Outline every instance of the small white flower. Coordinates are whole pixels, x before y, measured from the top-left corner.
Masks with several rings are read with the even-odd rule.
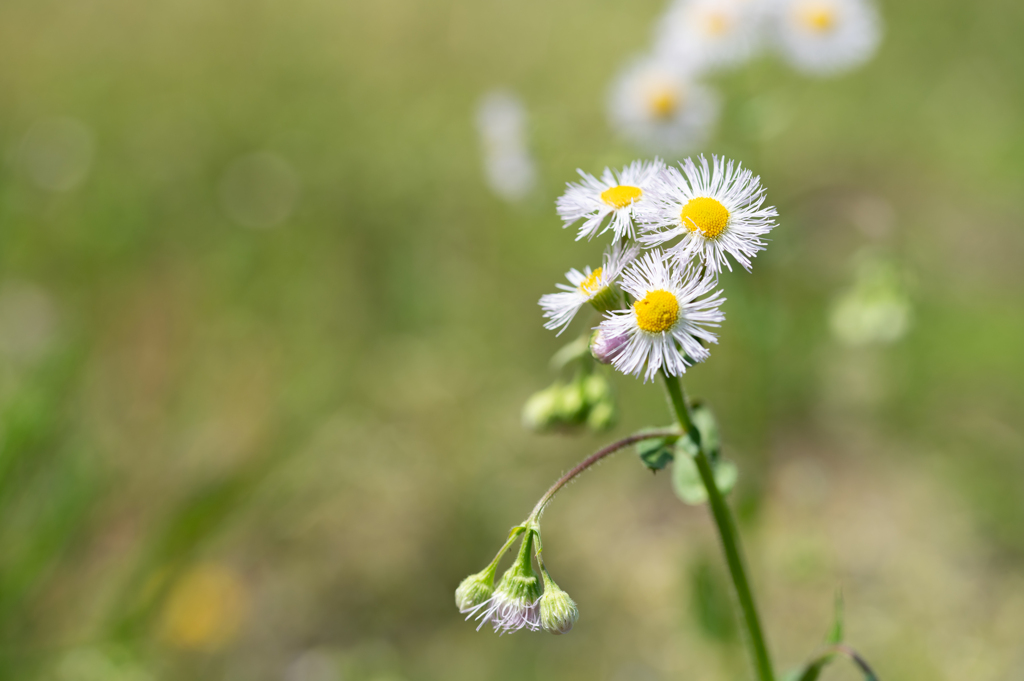
[[[550,330],[558,330],[558,336],[565,330],[581,307],[589,302],[602,311],[616,307],[615,293],[610,288],[625,267],[635,259],[640,249],[634,245],[627,246],[618,241],[604,251],[602,266],[594,270],[588,266],[581,272],[575,268],[566,273],[566,278],[571,285],[555,284],[561,292],[543,295],[538,303],[544,311],[544,317],[549,320],[543,325]]]
[[[650,380],[662,369],[670,375],[682,375],[692,363],[705,360],[710,354],[701,342],[716,343],[718,338],[706,327],[717,327],[725,318],[719,307],[724,301],[720,290],[713,292],[718,282],[710,272],[701,277],[691,268],[685,268],[678,265],[670,266],[662,252],[652,251],[634,263],[622,275],[622,287],[636,299],[629,309],[608,313],[599,328],[605,336],[615,338],[625,335],[629,338],[612,357],[612,366],[625,374],[639,376],[646,365],[645,380]]]
[[[774,17],[777,41],[784,57],[795,68],[811,75],[829,75],[852,69],[866,62],[876,51],[881,39],[881,20],[870,0],[775,0]]]
[[[626,67],[613,82],[609,95],[609,117],[613,125],[624,137],[643,148],[656,153],[681,154],[701,146],[706,142],[717,119],[720,107],[719,98],[712,90],[694,81],[689,72],[678,65],[675,60],[657,56],[639,58]]]
[[[611,229],[616,239],[636,237],[633,216],[635,207],[645,200],[645,195],[651,183],[665,165],[656,158],[653,162],[635,161],[617,173],[607,167],[599,180],[578,168],[582,181],[578,183],[567,183],[567,190],[556,202],[557,211],[567,228],[578,220],[584,220],[576,239],[589,238]]]
[[[520,99],[513,92],[495,89],[482,98],[477,110],[477,125],[483,156],[485,178],[492,191],[501,198],[510,202],[522,201],[531,193],[536,184],[536,165],[529,151],[527,141],[527,116],[525,107]]]
[[[669,8],[656,29],[655,40],[655,51],[672,59],[691,72],[700,72],[738,64],[750,58],[759,47],[763,14],[761,3],[756,0],[676,0]]]
[[[668,167],[660,176],[654,191],[655,200],[646,205],[642,218],[648,233],[640,238],[646,245],[660,245],[681,236],[681,240],[669,249],[682,265],[696,257],[715,275],[725,267],[732,268],[725,254],[729,254],[749,272],[751,265],[750,259],[764,248],[763,236],[775,226],[776,209],[764,206],[765,192],[759,178],[737,163],[713,155],[711,166],[703,155],[697,164],[687,158],[678,168]]]

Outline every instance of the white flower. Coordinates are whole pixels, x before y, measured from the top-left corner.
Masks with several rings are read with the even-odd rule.
[[[514,93],[504,90],[494,90],[481,99],[477,112],[477,126],[480,138],[486,180],[492,191],[506,201],[517,202],[525,199],[535,187],[537,171],[527,145],[526,110],[520,99]]]
[[[581,307],[589,302],[602,311],[615,307],[617,303],[615,294],[610,287],[619,276],[625,266],[632,262],[640,251],[639,247],[634,245],[627,246],[618,241],[604,251],[602,266],[592,271],[588,265],[582,272],[574,268],[565,274],[570,285],[555,284],[562,292],[543,295],[538,303],[544,311],[544,317],[549,320],[544,324],[545,328],[552,330],[558,329],[559,336],[564,331]]]
[[[881,20],[870,0],[775,0],[774,17],[776,38],[783,55],[794,68],[809,74],[828,75],[852,69],[866,62],[876,52],[881,36]]]
[[[737,163],[713,155],[711,166],[702,155],[697,165],[689,158],[680,164],[680,170],[670,166],[660,176],[654,191],[655,200],[647,205],[641,218],[648,232],[640,238],[646,245],[660,245],[681,236],[681,240],[669,249],[682,265],[696,256],[712,273],[718,274],[725,267],[732,268],[725,254],[730,255],[749,272],[751,265],[750,259],[764,248],[763,236],[775,226],[776,209],[764,206],[765,194],[759,178]]]
[[[750,58],[759,47],[763,14],[761,3],[755,0],[676,0],[669,8],[656,29],[655,40],[655,51],[672,59],[691,72],[700,72],[738,64]]]
[[[681,154],[705,144],[717,119],[720,106],[719,99],[712,90],[694,81],[687,70],[680,67],[675,61],[661,57],[642,57],[629,64],[614,81],[610,90],[608,104],[610,121],[623,137],[649,151],[667,154]]]
[[[716,278],[709,273],[699,277],[694,269],[669,264],[661,251],[652,251],[634,263],[622,275],[622,287],[636,299],[629,309],[608,313],[599,328],[608,337],[628,336],[628,341],[612,356],[612,366],[623,373],[639,376],[646,365],[645,380],[651,380],[661,369],[670,375],[682,375],[691,363],[703,361],[710,354],[701,342],[716,343],[718,338],[706,327],[717,327],[725,318],[719,308],[723,301],[720,290],[712,293],[717,284]]]
[[[636,237],[633,216],[635,207],[645,200],[645,195],[651,183],[665,165],[657,158],[653,162],[635,161],[617,173],[606,167],[600,180],[578,169],[582,182],[574,184],[567,182],[567,190],[556,202],[557,211],[566,227],[579,220],[584,219],[576,239],[589,238],[612,229],[616,239]]]

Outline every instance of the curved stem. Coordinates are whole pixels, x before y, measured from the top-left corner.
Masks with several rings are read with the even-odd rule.
[[[675,430],[660,430],[637,433],[610,444],[594,453],[583,460],[554,483],[537,503],[524,525],[529,525],[539,519],[545,508],[557,492],[573,479],[604,458],[629,445],[648,439],[671,437],[679,437],[679,432]]]
[[[695,461],[707,492],[712,515],[717,528],[748,633],[747,639],[759,681],[774,681],[774,674],[756,606],[742,557],[738,532],[731,511],[715,481],[712,465],[703,447],[699,446]],[[700,446],[700,436],[692,421],[682,388],[677,378],[662,373],[673,410],[681,428]]]

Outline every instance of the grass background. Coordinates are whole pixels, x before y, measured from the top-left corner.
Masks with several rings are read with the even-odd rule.
[[[554,477],[607,438],[530,435],[518,425],[521,402],[553,379],[545,364],[560,342],[541,328],[536,301],[566,270],[599,253],[559,228],[552,202],[576,170],[623,164],[638,153],[611,135],[602,110],[606,84],[626,58],[645,49],[662,2],[562,2],[187,0],[171,2],[8,0],[0,7],[0,475],[0,677],[14,679],[286,679],[290,681],[462,679],[726,679],[747,674],[706,513],[677,503],[664,476],[651,477],[626,453],[560,496],[544,521],[549,568],[581,606],[582,620],[568,637],[476,633],[452,608],[452,590],[464,575],[479,569]],[[710,361],[686,375],[689,390],[713,404],[742,479],[735,497],[777,665],[794,667],[824,639],[835,589],[845,592],[848,636],[886,679],[1017,680],[1024,674],[1024,352],[1024,238],[1019,188],[1024,184],[1024,54],[1019,48],[1024,6],[1010,1],[890,0],[881,4],[887,30],[878,58],[852,75],[825,81],[805,79],[768,56],[714,81],[728,101],[717,134],[704,151],[736,156],[761,174],[782,223],[752,274],[725,275],[727,324]],[[895,346],[850,350],[830,337],[827,314],[865,249],[891,258],[912,276],[913,328]],[[520,206],[501,203],[484,186],[473,118],[479,96],[497,85],[513,88],[528,107],[540,188]],[[223,182],[238,157],[269,150],[289,165],[299,192],[288,220],[273,229],[247,229],[224,211]],[[68,191],[46,190],[32,170],[32,133],[53,116],[75,118],[91,132],[95,153],[84,180]],[[620,433],[667,419],[659,389],[619,377]]]

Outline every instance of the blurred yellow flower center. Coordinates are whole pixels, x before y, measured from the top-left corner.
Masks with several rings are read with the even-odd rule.
[[[668,291],[662,290],[654,290],[647,293],[644,299],[634,302],[633,307],[638,327],[646,332],[658,333],[670,330],[679,318],[679,305],[675,295]]]
[[[836,13],[834,8],[828,4],[814,2],[816,3],[808,3],[799,8],[798,15],[799,19],[804,26],[808,29],[815,32],[822,33],[830,31],[835,25],[836,21]]]
[[[683,208],[680,215],[681,221],[691,232],[699,229],[703,236],[710,239],[714,239],[720,236],[726,229],[730,215],[728,209],[721,203],[715,199],[708,197],[698,197],[690,200]]]
[[[661,87],[651,93],[648,101],[650,110],[653,115],[658,118],[665,119],[670,118],[678,109],[682,99],[678,91],[669,87]]]
[[[600,280],[603,268],[598,267],[580,284],[579,289],[584,295],[590,296],[599,291],[602,287],[602,283]]]
[[[703,18],[703,24],[705,32],[709,35],[714,36],[719,36],[727,32],[730,28],[730,18],[724,14],[719,12],[709,12]]]
[[[642,196],[642,190],[638,187],[626,185],[619,185],[608,189],[602,192],[600,196],[604,203],[617,209],[622,208],[631,204]]]

